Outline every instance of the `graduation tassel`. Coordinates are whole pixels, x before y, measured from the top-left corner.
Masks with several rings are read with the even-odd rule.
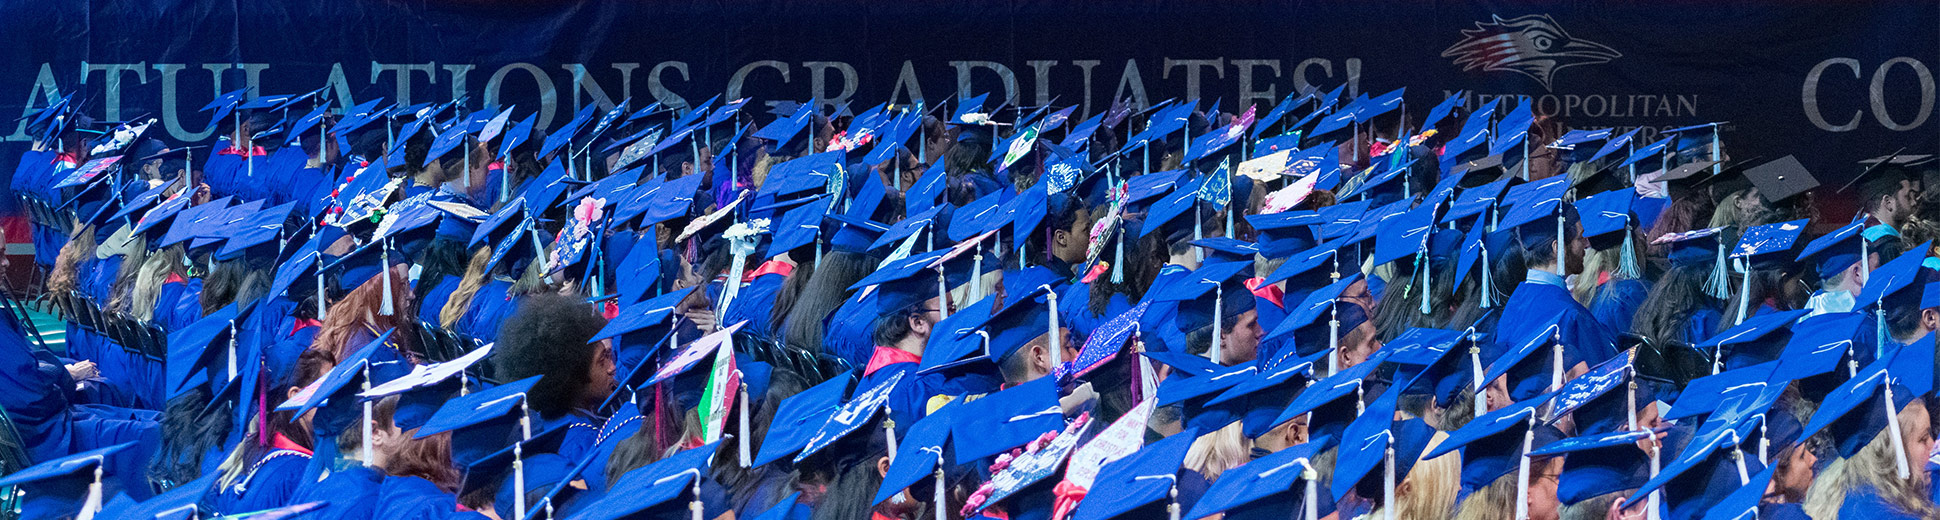
[[[1883,384],[1884,390],[1884,405],[1888,423],[1887,427],[1892,443],[1895,456],[1896,472],[1899,479],[1906,480],[1910,477],[1910,467],[1908,458],[1905,452],[1905,443],[1900,429],[1900,425],[1894,405],[1893,391],[1890,380]],[[1744,471],[1741,464],[1741,473]]]
[[[1111,266],[1112,271],[1110,280],[1114,284],[1120,284],[1124,283],[1123,272],[1124,252],[1125,230],[1121,229],[1116,241],[1115,248],[1114,259]]]
[[[1055,290],[1047,290],[1048,322],[1048,333],[1052,365],[1054,369],[1063,364],[1061,329],[1059,319],[1057,295]],[[1215,334],[1215,345],[1217,345],[1217,334]]]
[[[1479,247],[1481,254],[1481,268],[1480,275],[1482,288],[1481,289],[1481,307],[1486,309],[1493,307],[1493,292],[1494,294],[1492,269],[1489,258],[1488,247],[1485,245]]]
[[[1310,461],[1303,460],[1302,478],[1306,483],[1305,489],[1304,506],[1306,520],[1318,520],[1318,492],[1317,485],[1318,473],[1312,466]]]
[[[1741,485],[1748,483],[1749,479],[1749,475],[1748,470],[1745,464],[1743,452],[1737,448],[1733,447],[1730,455],[1734,462],[1739,477]]]
[[[373,434],[373,410],[374,400],[364,400],[362,404],[362,411],[361,430],[362,436],[360,450],[360,461],[364,466],[371,467],[375,466],[373,454],[372,438]],[[364,377],[362,386],[362,390],[367,392],[371,389],[369,364],[367,362],[362,369]]]
[[[1396,468],[1395,451],[1392,444],[1395,440],[1391,438],[1389,447],[1385,450],[1385,463],[1384,478],[1383,501],[1381,507],[1384,512],[1384,520],[1396,520]]]
[[[513,466],[515,482],[514,504],[516,513],[520,519],[525,518],[527,512],[525,477],[522,458],[523,441],[513,444]]]
[[[1223,325],[1223,284],[1215,286],[1215,298],[1213,306],[1213,326],[1210,352],[1212,361],[1216,364],[1223,364]]]
[[[1338,346],[1340,325],[1338,304],[1330,306],[1331,314],[1329,324],[1329,345],[1327,357],[1328,357],[1328,375],[1330,376],[1338,372],[1339,368],[1339,353]]]
[[[882,422],[882,426],[885,431],[886,443],[886,458],[893,464],[897,451],[898,442],[895,430],[895,421],[888,417],[892,411],[887,405],[883,409],[885,418]]]
[[[1191,210],[1194,216],[1194,221],[1193,238],[1195,242],[1203,238],[1203,217],[1197,209],[1196,202]],[[1199,262],[1203,263],[1205,259],[1204,250],[1200,247],[1193,247],[1195,259]]]
[[[1705,283],[1704,289],[1706,293],[1721,300],[1730,298],[1725,250],[1721,240],[1717,248],[1715,263]]]
[[[1518,466],[1515,511],[1515,520],[1529,520],[1529,512],[1528,508],[1530,459],[1527,453],[1532,449],[1534,429],[1534,417],[1532,413],[1522,444],[1522,452],[1518,457]]]
[[[76,518],[80,520],[90,520],[98,513],[102,506],[103,482],[105,460],[101,460],[95,465],[93,481],[89,484],[86,496],[82,506]]]
[[[1876,357],[1885,357],[1887,353],[1885,349],[1886,345],[1886,340],[1888,332],[1885,313],[1883,305],[1877,305],[1875,308],[1877,319],[1875,320],[1876,326]],[[1856,375],[1856,369],[1854,373],[1849,375]]]
[[[1421,284],[1423,289],[1420,302],[1419,310],[1422,315],[1427,315],[1431,314],[1430,301],[1432,297],[1431,273],[1432,267],[1426,260],[1426,256],[1425,252],[1418,252],[1416,259],[1416,268],[1421,274]]]
[[[1482,379],[1484,375],[1483,368],[1480,357],[1479,337],[1470,329],[1470,344],[1469,352],[1471,363],[1472,385],[1474,389],[1473,396],[1474,402],[1473,407],[1475,415],[1479,416],[1489,411],[1487,406],[1486,395],[1483,390],[1484,383]]]
[[[1653,435],[1651,447],[1649,451],[1650,465],[1650,479],[1656,479],[1661,469],[1661,459],[1662,443],[1657,441]],[[1661,489],[1651,491],[1648,497],[1648,520],[1660,520]]]
[[[1734,322],[1734,326],[1741,324],[1747,317],[1749,299],[1752,274],[1749,269],[1747,258],[1741,257],[1736,260],[1738,269],[1741,274],[1741,282],[1739,295],[1740,301],[1738,302],[1736,318]]]
[[[946,488],[944,469],[944,463],[940,450],[938,454],[937,466],[933,474],[933,500],[934,520],[947,520],[946,511]]]
[[[1626,227],[1623,231],[1625,235],[1622,242],[1620,254],[1620,260],[1617,273],[1619,277],[1627,279],[1637,279],[1641,277],[1633,235]]]
[[[393,298],[392,278],[389,274],[390,270],[388,239],[380,246],[381,256],[380,272],[378,274],[382,280],[382,288],[383,294],[379,314],[383,316],[391,316],[395,313]]]
[[[1555,392],[1561,388],[1563,382],[1564,372],[1564,347],[1560,332],[1560,327],[1556,327],[1553,333],[1553,341],[1552,380],[1548,388],[1548,392]]]
[[[938,298],[940,302],[938,310],[942,318],[947,318],[949,314],[949,306],[950,300],[947,292],[948,288],[946,276],[942,268],[938,267],[937,276]]]
[[[1167,510],[1169,520],[1181,520],[1181,507],[1177,500],[1178,491],[1176,483],[1168,490],[1168,501]]]
[[[741,467],[750,468],[752,463],[750,443],[749,395],[746,383],[740,385],[740,397],[738,405],[738,422],[739,434],[737,439],[739,460]],[[740,379],[738,373],[736,379]]]
[[[976,245],[972,263],[973,267],[972,274],[974,281],[970,285],[970,302],[982,301],[984,295],[982,276],[983,255],[982,254],[983,245],[980,240]]]
[[[691,520],[704,520],[703,511],[703,504],[701,500],[701,494],[700,477],[697,470],[688,470],[694,473],[691,483],[690,491],[692,498],[689,503],[689,507],[691,514]]]
[[[229,336],[227,343],[227,380],[233,380],[238,376],[237,357],[237,339],[238,333],[233,319],[228,322]]]

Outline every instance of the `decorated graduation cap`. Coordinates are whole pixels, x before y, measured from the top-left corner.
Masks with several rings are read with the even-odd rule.
[[[890,395],[907,373],[899,372],[870,388],[860,389],[820,424],[815,426],[813,433],[792,460],[798,466],[818,455],[828,455],[818,460],[840,466],[856,462],[855,458],[872,451],[869,447],[875,445],[878,437],[873,433],[863,431],[875,429],[879,424],[889,438],[895,436],[891,423],[884,422],[890,415],[885,407]],[[886,439],[883,446],[892,446],[896,444],[893,439]],[[843,445],[845,449],[829,450],[836,445]]]
[[[1108,520],[1116,518],[1148,518],[1138,512],[1149,510],[1163,502],[1172,515],[1177,516],[1182,505],[1176,499],[1179,493],[1177,475],[1189,449],[1198,436],[1196,431],[1185,431],[1146,445],[1123,457],[1106,463],[1100,470],[1087,494],[1101,499],[1081,501],[1074,512],[1074,520]]]
[[[51,518],[59,517],[69,511],[77,512],[78,517],[91,517],[100,510],[105,499],[103,480],[109,465],[108,458],[135,445],[131,442],[77,453],[37,464],[0,478],[0,485],[13,490],[18,496],[14,512],[28,518],[42,517]]]
[[[1710,274],[1703,287],[1707,294],[1720,299],[1729,298],[1728,278],[1726,274],[1726,249],[1722,234],[1725,228],[1718,227],[1677,233],[1668,233],[1657,238],[1652,244],[1668,244],[1669,251],[1668,258],[1673,268],[1682,267],[1710,267]]]
[[[1320,475],[1315,459],[1325,447],[1333,445],[1333,439],[1315,436],[1306,443],[1288,448],[1257,459],[1223,473],[1192,508],[1185,518],[1202,518],[1229,512],[1234,516],[1253,511],[1287,511],[1295,500],[1283,499],[1286,493],[1299,493],[1297,501],[1304,512],[1299,518],[1307,520],[1318,520],[1321,501],[1319,497]]]
[[[855,376],[849,373],[843,373],[783,400],[779,405],[753,465],[759,467],[787,458],[791,460],[793,456],[809,445],[823,425],[843,406],[845,397],[855,383]]]
[[[1045,433],[1064,429],[1065,423],[1058,399],[1056,381],[1051,378],[1038,378],[963,404],[952,431],[956,453],[955,464],[966,464],[1007,451],[1036,439]]]
[[[605,496],[575,512],[576,517],[597,520],[613,520],[643,516],[643,513],[671,508],[668,504],[687,497],[688,502],[685,506],[697,513],[701,512],[701,484],[720,444],[716,442],[680,451],[649,465],[629,471],[610,486]]]
[[[1565,415],[1572,416],[1578,435],[1599,434],[1616,431],[1639,429],[1638,416],[1641,409],[1655,400],[1650,385],[1643,385],[1633,365],[1634,349],[1620,354],[1592,368],[1587,373],[1563,383],[1547,416],[1547,422],[1553,423]]]

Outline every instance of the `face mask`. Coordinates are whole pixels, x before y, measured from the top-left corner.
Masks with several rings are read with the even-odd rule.
[[[1855,306],[1855,297],[1850,291],[1826,291],[1812,297],[1811,301],[1816,308],[1826,312],[1848,312]]]

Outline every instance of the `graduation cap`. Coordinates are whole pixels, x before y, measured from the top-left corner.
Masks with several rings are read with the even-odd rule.
[[[358,393],[402,377],[411,372],[409,361],[390,344],[394,330],[389,330],[364,345],[295,397],[275,408],[280,411],[293,411],[297,418],[308,416],[314,409],[312,428],[323,437],[333,437],[351,425],[371,421],[370,408],[359,406]],[[362,460],[371,460],[371,444],[367,439],[362,446]]]
[[[199,111],[204,112],[214,111],[209,129],[219,128],[229,116],[241,107],[245,97],[254,87],[247,87],[220,94],[209,103],[200,108]]]
[[[1905,289],[1916,286],[1915,282],[1922,278],[1923,263],[1931,248],[1931,241],[1927,241],[1907,250],[1899,256],[1881,265],[1869,274],[1865,284],[1855,300],[1855,309],[1872,306]]]
[[[1561,437],[1553,427],[1537,424],[1538,408],[1548,402],[1547,395],[1514,403],[1479,416],[1453,432],[1442,442],[1423,457],[1432,459],[1459,449],[1462,453],[1462,465],[1461,490],[1472,491],[1487,486],[1503,476],[1517,474],[1521,459],[1530,455],[1524,452],[1524,446],[1544,446]],[[1522,474],[1518,476],[1518,487],[1527,487],[1530,475]]]
[[[1791,381],[1828,373],[1843,365],[1844,361],[1857,358],[1855,340],[1859,327],[1865,320],[1865,315],[1855,312],[1829,313],[1807,316],[1792,326],[1793,335],[1787,343],[1771,375],[1772,381]]]
[[[912,425],[901,439],[891,459],[891,466],[883,476],[882,483],[872,501],[871,505],[879,505],[908,489],[915,496],[917,484],[932,478],[934,493],[932,504],[945,504],[943,492],[948,485],[946,471],[953,466],[945,459],[953,424],[959,417],[954,413],[963,406],[953,402],[927,415]]]
[[[962,405],[952,431],[956,452],[955,464],[962,465],[1007,451],[1036,439],[1046,432],[1062,430],[1066,425],[1058,401],[1056,381],[1051,378],[1042,378],[1008,388]]]
[[[1640,384],[1633,362],[1635,349],[1620,354],[1592,368],[1584,374],[1568,381],[1562,385],[1549,412],[1547,422],[1554,423],[1565,415],[1572,416],[1578,435],[1599,434],[1616,431],[1637,429],[1640,410],[1655,400],[1649,385]]]
[[[129,442],[103,448],[76,453],[37,464],[0,478],[0,487],[7,487],[20,496],[16,498],[16,512],[30,518],[44,515],[48,518],[58,517],[65,511],[76,511],[79,517],[90,517],[96,513],[103,501],[103,474],[108,467],[108,458],[136,444]]]
[[[1185,431],[1144,446],[1129,454],[1107,463],[1102,467],[1087,494],[1110,500],[1089,500],[1080,502],[1074,514],[1074,520],[1107,520],[1127,517],[1144,518],[1133,514],[1163,501],[1174,501],[1168,506],[1175,509],[1183,506],[1176,503],[1179,488],[1177,475],[1189,449],[1199,434],[1195,431]]]
[[[1698,267],[1709,265],[1711,273],[1704,286],[1704,290],[1713,297],[1724,299],[1729,297],[1728,282],[1725,261],[1726,250],[1722,240],[1723,227],[1719,227],[1660,235],[1652,244],[1669,244],[1668,259],[1673,267]]]
[[[1455,109],[1467,106],[1468,92],[1464,90],[1453,93],[1446,97],[1429,111],[1427,118],[1421,122],[1423,129],[1435,129],[1444,120],[1454,113]]]
[[[753,462],[753,466],[758,467],[793,456],[808,446],[820,429],[843,405],[843,401],[855,381],[855,375],[848,373],[843,373],[781,401],[758,453]]]
[[[891,393],[908,373],[898,372],[874,386],[859,392],[846,402],[822,423],[794,457],[793,462],[798,465],[858,431],[874,427],[880,420],[888,417],[889,413],[884,407]],[[833,457],[843,458],[845,453],[836,453]]]
[[[980,327],[988,333],[988,355],[991,361],[1001,366],[1005,360],[1041,336],[1048,336],[1047,350],[1051,353],[1052,366],[1059,366],[1063,363],[1060,333],[1057,329],[1056,292],[1048,285],[1041,285],[1026,292],[1008,295],[1005,307],[991,314]]]
[[[523,440],[511,440],[510,444],[465,466],[457,496],[465,496],[496,485],[494,512],[502,518],[525,518],[529,509],[526,502],[526,495],[532,491],[549,488],[565,480],[570,480],[574,464],[558,453],[571,425],[561,424]]]
[[[1730,492],[1742,487],[1751,474],[1764,470],[1756,462],[1737,453],[1737,446],[1742,440],[1733,428],[1719,428],[1693,433],[1686,428],[1673,429],[1666,444],[1672,446],[1683,445],[1677,457],[1629,497],[1625,503],[1641,503],[1652,491],[1663,490],[1665,507],[1671,520],[1686,520],[1698,518]]]
[[[701,506],[700,486],[720,444],[718,441],[695,448],[680,451],[649,465],[628,472],[610,486],[605,496],[574,513],[576,517],[597,520],[613,520],[643,516],[642,512],[648,512],[684,497],[690,500],[689,507],[698,512]]]
[[[1298,305],[1287,307],[1287,318],[1260,340],[1264,343],[1293,334],[1296,350],[1307,355],[1321,351],[1333,352],[1337,347],[1340,335],[1358,326],[1366,317],[1364,310],[1357,305],[1341,305],[1340,296],[1350,286],[1361,281],[1361,274],[1355,273],[1308,293]],[[1328,334],[1324,345],[1308,336],[1304,338],[1300,331],[1316,324],[1323,315],[1329,318],[1324,324],[1331,329],[1339,322],[1339,329]],[[1329,374],[1337,367],[1338,356],[1329,356]],[[1357,311],[1362,312],[1357,321],[1355,315]]]
[[[1333,372],[1303,389],[1267,427],[1271,428],[1289,422],[1302,415],[1311,414],[1308,425],[1309,435],[1324,435],[1339,438],[1348,423],[1364,413],[1365,391],[1370,378],[1379,367],[1386,355],[1378,350],[1367,362]]]
[[[1823,431],[1829,431],[1840,458],[1852,457],[1882,433],[1886,433],[1894,444],[1896,469],[1900,478],[1908,478],[1910,471],[1917,470],[1905,456],[1904,439],[1900,439],[1898,414],[1910,402],[1921,395],[1901,384],[1899,373],[1903,370],[1911,371],[1914,367],[1896,366],[1887,358],[1863,368],[1850,379],[1830,392],[1800,434],[1802,439]]]
[[[1546,147],[1566,152],[1572,163],[1587,163],[1592,161],[1591,157],[1602,148],[1603,143],[1608,142],[1614,134],[1614,129],[1606,128],[1596,130],[1572,129]]]
[[[529,141],[533,133],[537,118],[537,114],[533,114],[507,129],[503,132],[496,158],[502,161],[510,157],[523,145]]]
[[[771,153],[780,151],[796,139],[809,124],[817,113],[816,104],[812,103],[801,104],[791,113],[770,123],[750,135],[753,137],[771,141],[769,148]]]
[[[537,154],[538,157],[550,156],[555,151],[567,146],[573,140],[578,137],[579,132],[587,123],[592,122],[594,116],[598,109],[597,104],[588,104],[580,109],[568,123],[546,137]]]
[[[1420,419],[1394,420],[1395,397],[1392,391],[1371,404],[1368,412],[1354,419],[1343,432],[1331,484],[1332,499],[1341,502],[1350,491],[1361,496],[1380,500],[1384,508],[1398,508],[1394,495],[1396,487],[1406,478],[1433,440],[1437,431]]]
[[[1781,203],[1821,185],[1820,181],[1809,172],[1794,155],[1787,156],[1743,170],[1743,174],[1757,187],[1762,198],[1772,204]]]
[[[1278,511],[1291,508],[1292,498],[1277,501],[1273,500],[1297,489],[1304,483],[1304,497],[1297,500],[1307,513],[1301,518],[1318,519],[1320,474],[1314,459],[1327,447],[1333,445],[1333,439],[1315,435],[1307,443],[1291,447],[1253,460],[1245,464],[1222,473],[1220,478],[1214,481],[1186,517],[1191,518],[1204,518],[1231,511],[1235,517],[1246,511]]]
[[[531,436],[531,413],[528,408],[527,397],[540,376],[528,378],[457,397],[448,401],[418,429],[415,438],[423,438],[446,432],[452,432],[453,460],[458,464],[469,465],[503,446],[507,446],[515,439],[523,440]]]
[[[1811,311],[1804,309],[1788,311],[1777,311],[1753,316],[1697,345],[1701,349],[1716,349],[1723,362],[1723,370],[1730,370],[1777,361],[1781,351],[1793,334],[1792,326]]]
[[[1801,250],[1797,258],[1800,263],[1811,261],[1820,280],[1830,279],[1854,264],[1864,260],[1867,254],[1867,246],[1862,237],[1862,230],[1865,226],[1864,220],[1857,220],[1812,240]]]
[[[1557,492],[1559,500],[1566,505],[1573,505],[1601,495],[1640,488],[1649,478],[1650,456],[1637,444],[1656,434],[1649,430],[1633,430],[1584,434],[1576,437],[1556,441],[1530,451],[1531,456],[1566,456],[1562,472],[1558,478]]]
[[[1482,382],[1486,384],[1500,377],[1508,377],[1509,397],[1516,400],[1526,399],[1557,389],[1564,383],[1563,376],[1570,367],[1583,360],[1582,353],[1561,342],[1562,311],[1558,308],[1548,316],[1530,321],[1528,325],[1535,328],[1519,331],[1504,331],[1511,347],[1490,364]]]

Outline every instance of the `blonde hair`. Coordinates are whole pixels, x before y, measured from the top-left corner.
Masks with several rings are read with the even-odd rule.
[[[450,331],[463,318],[476,294],[490,278],[488,268],[489,261],[493,253],[493,248],[488,245],[479,247],[474,251],[458,286],[448,298],[439,315],[440,326]]]
[[[1241,423],[1236,422],[1225,427],[1202,436],[1195,440],[1188,452],[1184,461],[1185,467],[1198,472],[1210,480],[1215,480],[1225,471],[1247,463],[1251,457],[1250,448],[1244,437]]]
[[[1810,517],[1819,520],[1840,520],[1839,510],[1847,501],[1848,494],[1862,487],[1870,487],[1886,503],[1905,514],[1921,518],[1940,518],[1940,507],[1936,507],[1927,493],[1927,489],[1910,479],[1899,479],[1896,474],[1895,448],[1888,432],[1882,430],[1863,448],[1853,456],[1835,460],[1813,481],[1807,492],[1803,506]],[[1921,400],[1915,399],[1899,412],[1900,431],[1907,442],[1912,442],[1917,426],[1908,416],[1914,405],[1925,407]],[[1921,466],[1915,466],[1913,471],[1925,471]],[[1921,460],[1915,459],[1911,463],[1920,464]]]
[[[1511,517],[1514,513],[1518,482],[1516,473],[1512,472],[1498,478],[1488,485],[1472,493],[1461,503],[1458,511],[1454,517],[1455,520],[1500,520]]]
[[[53,268],[47,280],[46,287],[49,292],[63,292],[72,291],[78,288],[79,264],[94,257],[98,244],[95,238],[92,224],[81,228],[60,249],[55,259]]]
[[[144,260],[137,273],[130,297],[129,313],[138,319],[144,321],[152,321],[160,295],[160,291],[170,275],[186,273],[183,266],[184,250],[180,244],[161,249]]]
[[[1418,459],[1403,481],[1410,483],[1409,492],[1396,497],[1396,518],[1410,520],[1420,519],[1424,520],[1448,518],[1454,516],[1460,488],[1459,479],[1462,461],[1458,452],[1451,452],[1432,459]],[[1436,432],[1421,454],[1430,453],[1449,436],[1445,433]],[[1369,518],[1379,518],[1386,505],[1374,509]]]

